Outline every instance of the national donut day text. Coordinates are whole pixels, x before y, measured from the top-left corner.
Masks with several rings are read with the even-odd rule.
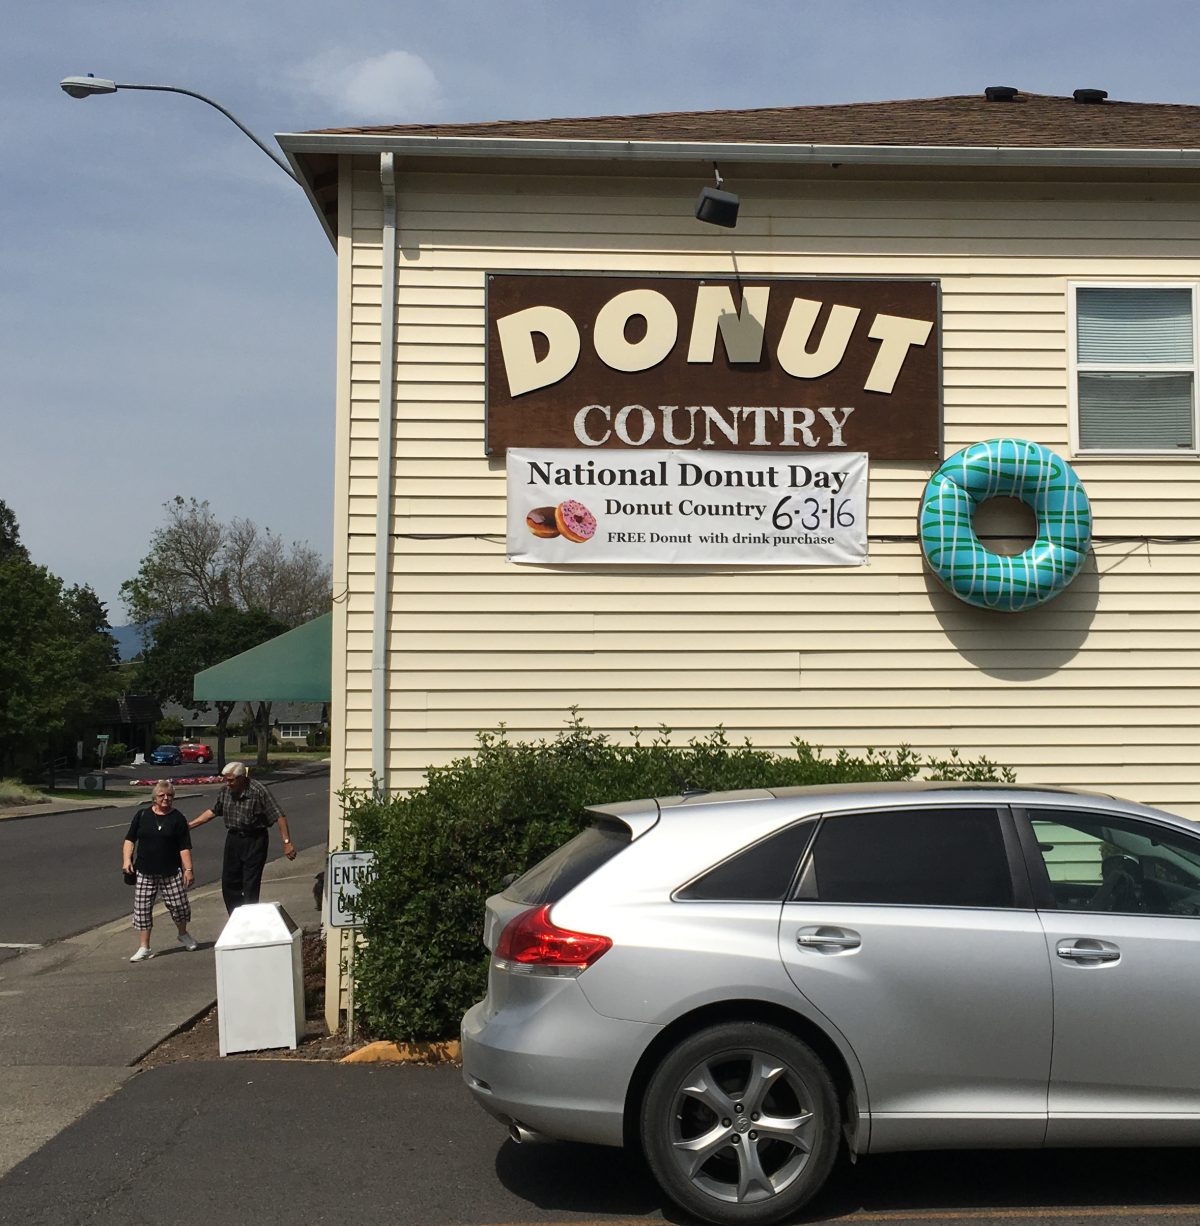
[[[815,470],[804,464],[793,462],[781,463],[757,470],[709,469],[688,461],[676,461],[673,481],[668,460],[662,460],[643,466],[602,465],[591,459],[565,465],[529,459],[527,484],[566,487],[648,487],[678,485],[683,487],[702,486],[710,488],[759,488],[822,489],[837,493],[842,490],[849,473],[842,471]]]

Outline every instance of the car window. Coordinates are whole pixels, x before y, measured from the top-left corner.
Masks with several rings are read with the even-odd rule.
[[[514,881],[502,892],[505,898],[529,906],[538,906],[555,903],[632,842],[631,830],[622,823],[597,822],[587,828]]]
[[[828,816],[821,823],[796,896],[824,902],[937,906],[1010,907],[1014,904],[1012,882],[998,812],[993,808],[910,808]]]
[[[810,820],[787,827],[737,853],[703,874],[676,892],[675,897],[682,900],[768,901],[782,901],[786,896],[801,858],[806,850],[816,826],[815,821]]]
[[[1067,910],[1084,910],[1117,913],[1200,916],[1200,840],[1149,823],[1115,815],[1055,810],[1030,810],[1029,816],[1057,908]]]

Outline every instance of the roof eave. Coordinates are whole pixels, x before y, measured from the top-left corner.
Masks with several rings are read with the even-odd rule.
[[[278,142],[289,155],[309,153],[353,154],[390,152],[409,156],[600,160],[641,162],[690,160],[771,163],[834,162],[868,164],[1112,167],[1173,168],[1200,167],[1200,148],[1033,147],[1017,146],[932,146],[799,144],[772,142],[713,142],[390,135],[374,133],[292,133],[276,135]]]
[[[335,249],[338,241],[331,219],[322,209],[314,189],[305,155],[356,155],[390,153],[409,158],[563,160],[628,163],[700,162],[812,165],[844,164],[898,166],[1163,170],[1200,169],[1200,149],[1088,147],[835,145],[764,142],[712,142],[522,138],[334,133],[278,133],[276,139],[297,174]]]

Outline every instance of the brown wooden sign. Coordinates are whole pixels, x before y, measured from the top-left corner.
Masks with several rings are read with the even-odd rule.
[[[487,450],[490,455],[512,447],[703,449],[747,451],[866,451],[872,458],[932,463],[941,462],[940,301],[937,281],[566,276],[490,274],[487,298]]]

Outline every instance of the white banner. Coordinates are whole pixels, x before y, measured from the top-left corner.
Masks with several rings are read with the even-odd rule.
[[[507,551],[512,562],[563,564],[606,563],[680,565],[858,566],[866,563],[868,458],[865,453],[750,454],[712,451],[548,450],[507,450]]]

